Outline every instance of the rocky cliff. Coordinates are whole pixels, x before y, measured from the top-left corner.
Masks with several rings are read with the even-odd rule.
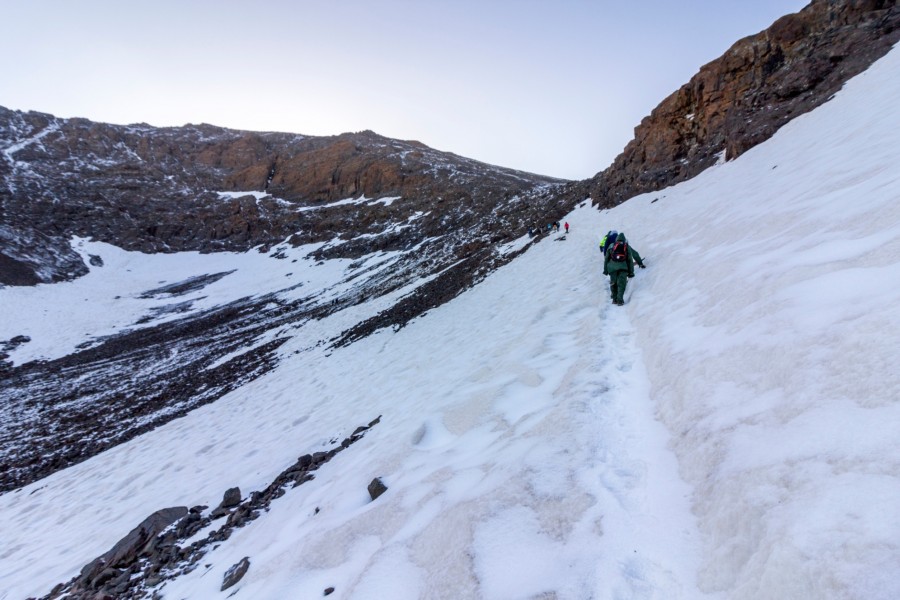
[[[702,67],[691,80],[664,100],[636,127],[634,138],[608,168],[578,187],[599,206],[612,206],[638,194],[655,191],[693,177],[718,161],[732,159],[769,138],[787,122],[825,102],[850,78],[860,73],[889,50],[900,38],[900,8],[895,0],[815,0],[798,13],[781,17],[767,30],[736,42],[723,56]]]
[[[147,125],[117,126],[0,109],[0,285],[22,285],[68,279],[85,273],[85,267],[67,244],[73,234],[111,243],[126,249],[149,252],[245,250],[255,246],[269,247],[291,236],[292,244],[313,243],[336,238],[366,241],[343,244],[338,252],[359,254],[377,249],[400,249],[433,237],[442,237],[441,248],[451,255],[474,243],[483,246],[520,236],[530,221],[560,218],[567,206],[546,192],[561,181],[488,165],[432,149],[420,143],[388,139],[368,131],[329,137],[235,131],[206,125],[156,129]],[[398,198],[378,204],[342,202],[362,198]],[[466,231],[465,241],[455,233]]]

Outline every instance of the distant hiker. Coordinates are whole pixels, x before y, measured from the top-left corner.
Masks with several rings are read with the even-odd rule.
[[[638,252],[629,245],[623,232],[619,232],[614,243],[609,244],[605,254],[603,274],[610,276],[610,290],[613,303],[620,306],[624,305],[624,296],[627,285],[627,279],[634,277],[634,264],[637,263],[640,268],[646,268]]]
[[[569,230],[569,225],[566,221],[564,225],[566,234],[567,234]]]
[[[602,239],[599,246],[601,251],[605,257],[606,252],[610,245],[616,240],[617,232],[614,230],[610,230]]]

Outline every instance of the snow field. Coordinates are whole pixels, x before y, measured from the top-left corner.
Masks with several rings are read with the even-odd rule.
[[[605,597],[664,598],[691,597],[693,528],[688,514],[687,487],[678,485],[674,460],[664,469],[665,431],[653,425],[649,407],[639,417],[630,414],[647,394],[625,314],[609,314],[605,283],[597,277],[596,212],[586,208],[580,214],[585,230],[561,243],[543,243],[472,291],[396,333],[381,333],[334,353],[314,369],[320,373],[358,364],[353,376],[365,379],[365,392],[357,380],[329,379],[328,392],[342,398],[366,398],[344,409],[356,414],[374,404],[385,417],[361,442],[325,468],[335,471],[290,493],[263,518],[276,531],[294,530],[281,545],[272,536],[244,529],[232,544],[265,563],[241,583],[253,597],[313,596],[331,584],[340,597],[480,598],[530,597],[551,592],[562,598]],[[221,577],[189,576],[166,586],[166,597],[213,597]],[[596,332],[612,325],[618,316],[616,341],[624,358],[612,361]],[[375,475],[382,475],[390,491],[371,504],[364,487]],[[670,542],[689,552],[676,558],[667,555]],[[210,558],[223,569],[242,557]],[[667,493],[665,498],[646,488],[653,482]],[[298,554],[295,540],[304,540]]]
[[[651,268],[632,309],[659,416],[670,429],[683,474],[695,488],[695,507],[706,542],[699,584],[704,591],[727,591],[729,598],[900,598],[900,401],[900,309],[900,174],[897,170],[900,119],[895,108],[900,94],[900,54],[897,49],[852,81],[831,102],[785,126],[771,141],[682,185],[634,199],[605,215],[642,245]]]

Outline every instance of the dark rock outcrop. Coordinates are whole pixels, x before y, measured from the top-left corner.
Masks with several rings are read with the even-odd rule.
[[[721,159],[732,159],[767,139],[792,119],[826,102],[850,78],[860,73],[888,51],[900,38],[900,6],[893,0],[814,0],[799,13],[783,16],[764,32],[739,40],[721,57],[707,64],[686,84],[663,101],[635,128],[635,137],[607,169],[578,187],[601,207],[613,206],[638,194],[655,191],[695,176]]]
[[[85,588],[89,587],[99,588],[112,578],[122,574],[118,569],[130,567],[137,559],[141,550],[167,527],[188,514],[188,509],[184,507],[174,507],[157,511],[151,515],[119,541],[107,552],[84,567],[76,581],[76,585]]]

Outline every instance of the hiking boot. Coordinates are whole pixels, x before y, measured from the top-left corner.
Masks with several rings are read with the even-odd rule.
[[[624,301],[620,300],[616,300],[618,301],[615,301],[615,304],[619,306],[624,306]]]

